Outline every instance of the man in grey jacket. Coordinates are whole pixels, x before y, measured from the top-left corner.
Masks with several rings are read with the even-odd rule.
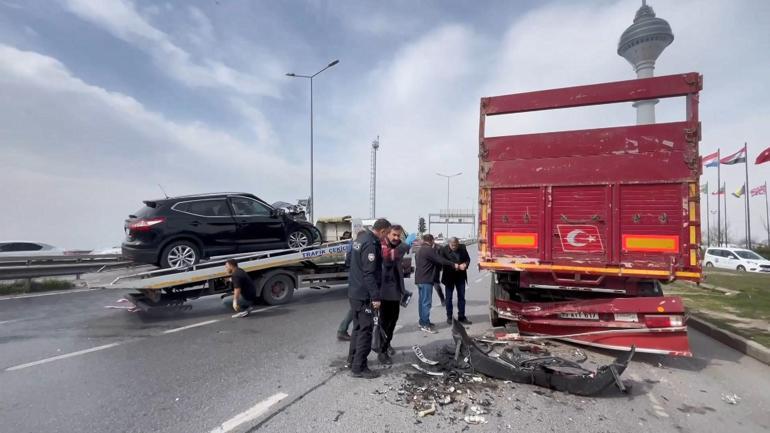
[[[419,249],[415,255],[415,283],[418,287],[419,293],[419,324],[422,331],[429,333],[436,333],[434,324],[430,322],[430,310],[432,306],[432,293],[437,271],[442,266],[448,266],[454,269],[465,269],[465,265],[456,264],[440,256],[434,246],[434,239],[432,235],[427,234],[422,237],[423,242]]]

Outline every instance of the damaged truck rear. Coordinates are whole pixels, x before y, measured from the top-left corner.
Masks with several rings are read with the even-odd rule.
[[[493,272],[490,294],[490,319],[496,327],[509,320],[517,323],[520,333],[543,335],[603,348],[627,351],[634,345],[637,351],[682,356],[691,356],[686,329],[686,317],[681,298],[663,295],[661,283],[681,279],[696,281],[701,279],[699,181],[700,177],[698,99],[703,77],[696,72],[666,76],[482,98],[479,134],[479,245],[480,267]],[[489,116],[676,97],[685,99],[686,113],[684,121],[605,128],[489,137],[485,136],[485,119]]]

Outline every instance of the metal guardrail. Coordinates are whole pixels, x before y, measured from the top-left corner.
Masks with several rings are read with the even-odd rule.
[[[125,260],[119,255],[84,255],[33,256],[0,257],[0,280],[26,279],[31,278],[71,275],[78,275],[91,272],[97,272],[107,268],[128,266],[133,263]]]

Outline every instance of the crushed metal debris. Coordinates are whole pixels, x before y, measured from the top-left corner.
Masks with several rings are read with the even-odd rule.
[[[481,343],[485,338],[473,339],[467,335],[463,326],[454,322],[452,343],[439,347],[429,359],[421,347],[415,345],[412,349],[419,363],[410,364],[414,371],[405,373],[405,379],[399,387],[390,387],[390,402],[412,408],[419,419],[431,415],[446,417],[451,424],[459,423],[467,426],[488,423],[490,414],[503,415],[495,409],[496,401],[512,401],[518,383],[537,385],[547,389],[537,388],[530,391],[554,398],[553,392],[562,391],[579,395],[595,395],[614,385],[624,392],[625,388],[620,377],[635,351],[624,353],[612,363],[594,368],[584,366],[589,357],[581,350],[561,343],[521,341],[511,340],[502,345]],[[499,341],[499,334],[493,338]]]

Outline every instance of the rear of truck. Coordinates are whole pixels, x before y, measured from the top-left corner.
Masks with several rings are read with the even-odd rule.
[[[482,98],[480,122],[480,192],[479,239],[480,267],[494,272],[490,296],[490,316],[496,326],[505,320],[516,321],[522,333],[564,336],[565,340],[613,349],[625,349],[635,345],[639,351],[690,356],[686,333],[685,312],[680,298],[663,296],[661,283],[681,279],[700,281],[699,139],[698,98],[703,78],[697,73],[684,74]],[[485,136],[485,121],[487,116],[664,98],[684,97],[686,108],[685,120],[678,122],[494,137]]]

